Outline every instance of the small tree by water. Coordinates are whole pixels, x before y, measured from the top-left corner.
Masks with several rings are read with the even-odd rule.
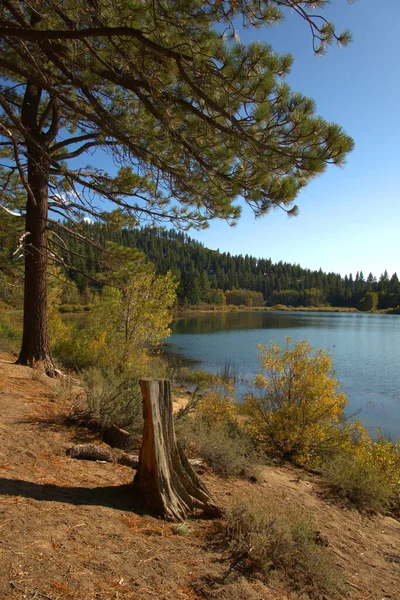
[[[358,304],[358,309],[362,311],[374,311],[377,309],[379,296],[377,292],[367,292],[360,300]]]
[[[292,345],[291,338],[286,338],[286,346],[283,350],[274,342],[269,346],[259,346],[262,371],[256,375],[252,391],[246,396],[245,405],[249,428],[268,453],[287,460],[293,460],[303,463],[313,463],[321,457],[346,444],[350,439],[350,426],[344,425],[343,410],[347,403],[345,395],[337,391],[340,385],[334,376],[331,357],[319,348],[313,353],[311,348],[305,340]]]

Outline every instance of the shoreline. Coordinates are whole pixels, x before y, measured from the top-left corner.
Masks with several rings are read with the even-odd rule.
[[[173,316],[173,320],[181,318],[187,315],[201,314],[218,313],[259,312],[313,312],[336,313],[369,314],[381,314],[396,315],[400,314],[400,308],[390,309],[384,309],[372,311],[361,311],[354,307],[335,307],[331,306],[313,307],[294,307],[290,306],[256,307],[237,307],[234,305],[226,305],[223,307],[214,307],[206,308],[206,306],[189,308],[179,307]]]

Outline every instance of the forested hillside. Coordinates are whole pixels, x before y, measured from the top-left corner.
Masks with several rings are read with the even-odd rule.
[[[178,296],[180,304],[197,304],[201,302],[220,304],[226,301],[233,304],[262,305],[265,301],[268,305],[283,304],[297,306],[318,306],[326,304],[337,306],[369,309],[397,307],[400,302],[400,286],[397,273],[390,277],[386,271],[378,279],[371,273],[365,278],[363,272],[343,277],[334,273],[325,273],[321,270],[313,271],[288,263],[274,263],[269,259],[262,259],[247,255],[233,255],[210,250],[184,233],[171,230],[148,228],[123,228],[115,230],[98,223],[81,223],[84,233],[104,246],[110,241],[128,247],[135,247],[143,251],[155,265],[158,272],[163,274],[170,270],[179,283]],[[83,244],[76,239],[71,239],[68,244],[69,252],[64,258],[73,268],[69,270],[69,276],[83,292],[87,285],[96,286],[95,282],[85,279],[84,272],[94,277],[99,269],[96,262],[97,252],[93,246]],[[237,290],[247,290],[254,294],[239,294]]]

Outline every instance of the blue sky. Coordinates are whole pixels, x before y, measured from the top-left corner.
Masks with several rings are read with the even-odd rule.
[[[323,57],[314,57],[308,27],[296,15],[289,15],[284,24],[266,29],[240,32],[241,40],[261,39],[267,41],[277,52],[291,52],[295,60],[288,81],[292,88],[315,99],[318,113],[326,119],[340,124],[355,140],[355,148],[343,169],[331,167],[320,177],[307,186],[298,198],[299,217],[289,219],[282,210],[274,211],[262,219],[255,220],[250,210],[245,209],[238,225],[233,229],[223,222],[212,221],[209,229],[203,232],[190,231],[190,235],[208,247],[233,254],[245,254],[298,264],[302,267],[347,274],[362,270],[366,277],[370,271],[379,278],[383,270],[400,275],[399,241],[400,217],[398,174],[400,170],[400,35],[400,3],[396,0],[382,0],[378,6],[375,0],[357,0],[351,5],[345,0],[333,0],[330,7],[321,13],[334,22],[339,30],[350,28],[354,41],[345,48],[330,47]]]

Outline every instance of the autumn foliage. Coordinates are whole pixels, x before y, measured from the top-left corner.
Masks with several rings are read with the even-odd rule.
[[[339,383],[335,378],[330,356],[320,349],[314,352],[305,340],[292,345],[290,338],[286,338],[286,347],[282,350],[275,342],[269,346],[259,346],[261,370],[255,378],[252,391],[246,396],[245,407],[249,428],[268,453],[284,459],[297,461],[304,464],[314,463],[322,456],[346,445],[350,437],[350,428],[343,424],[343,411],[347,401],[344,394],[338,392]]]

